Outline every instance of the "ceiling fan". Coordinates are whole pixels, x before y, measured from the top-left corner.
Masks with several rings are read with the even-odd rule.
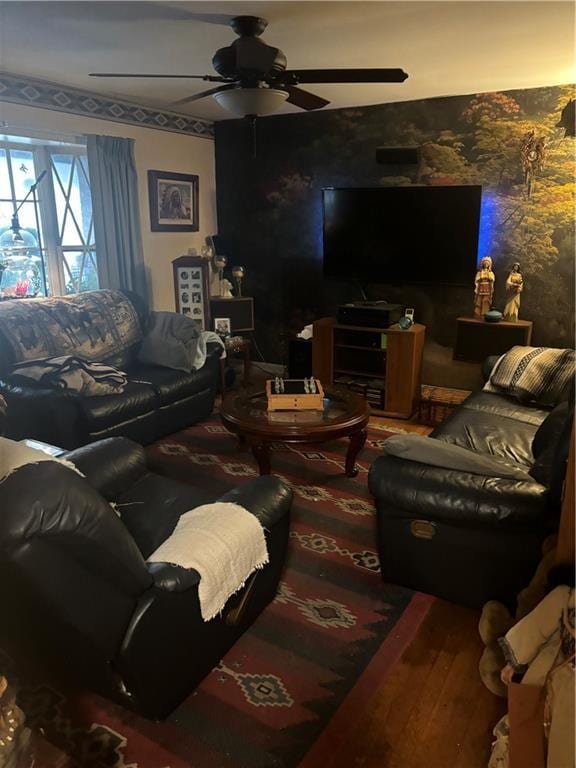
[[[235,16],[230,21],[230,26],[239,37],[231,45],[217,50],[212,60],[212,64],[218,75],[91,73],[91,77],[200,79],[221,84],[216,87],[174,102],[174,105],[184,105],[211,95],[221,106],[236,115],[253,117],[273,112],[286,102],[308,111],[322,108],[331,102],[299,87],[303,83],[402,83],[409,77],[402,69],[318,69],[288,70],[286,56],[281,50],[265,43],[260,36],[269,24],[265,19],[253,16]]]

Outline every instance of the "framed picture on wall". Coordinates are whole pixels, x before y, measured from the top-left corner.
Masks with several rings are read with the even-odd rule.
[[[176,173],[154,170],[148,170],[148,179],[151,230],[163,232],[182,232],[199,231],[199,214],[198,195],[199,179],[197,175]]]
[[[177,311],[196,321],[200,330],[210,330],[210,301],[209,278],[210,263],[200,257],[188,256],[182,256],[172,261],[175,292],[175,306]]]

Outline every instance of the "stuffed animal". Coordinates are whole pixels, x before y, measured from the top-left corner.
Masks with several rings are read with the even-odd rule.
[[[486,647],[479,664],[480,677],[488,689],[497,696],[507,697],[507,687],[514,675],[523,674],[522,683],[546,686],[550,725],[548,748],[548,768],[574,764],[574,696],[574,568],[556,565],[556,536],[551,536],[543,543],[543,557],[529,585],[518,595],[516,615],[512,615],[504,605],[496,601],[490,601],[484,606],[479,624],[479,632]],[[489,768],[509,768],[509,721],[506,715],[496,724]]]
[[[496,601],[490,601],[484,605],[479,623],[479,632],[485,648],[479,663],[479,673],[484,685],[495,695],[506,699],[507,689],[500,677],[500,673],[506,662],[499,643],[499,638],[504,637],[514,624],[532,611],[545,596],[548,588],[550,571],[555,567],[556,543],[556,536],[550,536],[543,542],[543,557],[530,583],[518,596],[516,613],[513,617],[507,607]]]
[[[530,763],[555,768],[575,766],[574,730],[575,718],[574,688],[575,676],[575,595],[572,575],[566,570],[562,580],[572,580],[572,585],[557,586],[544,597],[533,610],[517,623],[499,640],[506,662],[500,674],[503,685],[508,686],[513,682],[521,682],[512,692],[515,697],[508,702],[516,701],[524,709],[516,710],[516,719],[511,722],[506,714],[495,727],[493,748],[488,768],[524,768],[527,755],[510,754],[511,740],[514,739],[518,750],[527,749],[526,745],[532,734],[535,740],[530,755],[534,757],[539,744],[546,746],[538,760]],[[526,695],[533,701],[533,691],[540,691],[543,712],[525,709]]]

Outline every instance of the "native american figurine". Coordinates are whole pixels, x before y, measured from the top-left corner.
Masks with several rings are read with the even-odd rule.
[[[520,304],[520,295],[523,289],[523,277],[520,271],[520,263],[514,263],[506,281],[506,296],[507,300],[504,310],[504,320],[515,322],[518,320]]]
[[[492,270],[492,259],[489,257],[483,257],[475,278],[475,290],[474,313],[475,317],[483,317],[491,308],[494,291],[495,276]]]

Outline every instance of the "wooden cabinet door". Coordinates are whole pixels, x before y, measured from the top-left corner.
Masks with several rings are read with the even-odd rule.
[[[422,355],[424,338],[424,326],[416,325],[406,331],[388,331],[386,371],[386,404],[385,409],[388,415],[403,418],[409,418],[417,408],[420,396]]]
[[[334,372],[334,363],[333,334],[334,320],[331,318],[324,318],[313,323],[313,338],[312,367],[314,377],[320,380],[324,387],[333,385]]]

